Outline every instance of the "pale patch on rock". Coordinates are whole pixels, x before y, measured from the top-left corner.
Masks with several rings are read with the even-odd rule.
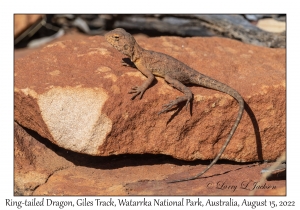
[[[225,50],[223,46],[218,46],[214,48],[218,50],[220,50],[218,51],[224,52]]]
[[[57,47],[65,48],[66,47],[64,43],[62,42],[54,42],[56,43],[50,44],[46,46],[47,48],[54,47],[59,46]]]
[[[120,88],[116,85],[112,85],[111,87],[111,91],[112,90],[114,94],[120,94],[121,93]]]
[[[178,46],[176,45],[175,45],[171,42],[169,41],[173,39],[169,37],[168,38],[164,37],[162,37],[162,38],[163,40],[162,45],[166,47],[173,48],[171,49],[178,51],[182,49]]]
[[[267,94],[269,90],[270,86],[266,85],[262,85],[260,89],[260,94],[263,95]]]
[[[108,97],[107,93],[102,89],[95,90],[88,88],[74,88],[68,87],[66,88],[56,87],[43,94],[38,97],[38,102],[41,112],[42,117],[50,132],[57,144],[62,147],[70,150],[93,155],[96,155],[98,147],[101,146],[107,135],[111,130],[112,126],[112,122],[106,115],[101,112],[102,108]]]
[[[116,75],[114,74],[108,74],[103,77],[106,78],[112,79],[113,83],[114,82],[118,79]]]
[[[223,106],[228,103],[229,100],[233,100],[234,99],[230,96],[225,94],[226,93],[222,94],[216,93],[216,94],[205,96],[199,94],[195,94],[194,97],[194,101],[198,102],[205,101],[213,99],[218,99],[217,104],[212,104],[213,108],[215,105],[222,106]]]
[[[219,106],[224,106],[224,105],[228,104],[229,97],[221,97],[218,103]]]
[[[90,48],[91,51],[87,54],[91,55],[96,53],[97,54],[101,53],[99,54],[103,55],[107,55],[111,53],[106,49],[104,48]]]
[[[283,87],[285,88],[286,86],[286,81],[285,80],[281,81],[278,85],[274,85],[272,86],[276,88]]]
[[[129,115],[128,112],[124,112],[122,115],[122,116],[124,119],[125,121],[127,119]]]
[[[61,72],[59,70],[55,70],[51,72],[48,73],[52,76],[58,76]]]
[[[106,56],[110,55],[110,53],[107,49],[103,48],[90,48],[90,52],[83,54],[78,54],[77,57],[80,57],[88,55],[90,56],[91,55],[100,55],[98,54],[103,55],[108,55]]]
[[[194,95],[194,101],[195,101],[199,102],[204,100],[205,97],[201,95],[197,94],[198,95]]]
[[[283,88],[281,87],[285,88],[286,87],[286,83],[284,80],[279,83],[280,84],[275,84],[270,86],[266,85],[262,85],[260,89],[260,94],[263,95],[268,94],[271,87],[272,88],[276,88],[274,89]]]
[[[51,89],[55,86],[52,85],[50,85],[44,88],[47,89],[45,90]],[[45,83],[45,84],[49,85],[47,84],[51,84],[49,83]]]
[[[122,75],[122,77],[126,75],[126,76],[133,77],[131,76],[138,77],[144,79],[145,79],[145,76],[141,75],[143,74],[137,71],[133,72],[128,72]]]
[[[253,56],[250,54],[241,54],[240,57],[242,58],[249,59]]]
[[[33,98],[37,98],[37,94],[38,95],[34,90],[29,88],[28,86],[27,88],[21,89],[15,88],[16,93],[17,92],[21,91],[23,93],[28,96],[31,96]]]
[[[199,59],[199,52],[195,52],[192,48],[186,47],[182,49],[185,49],[185,51],[183,52],[188,53],[189,57],[193,57]]]
[[[105,66],[101,66],[97,68],[98,69],[94,71],[97,73],[97,74],[106,72],[111,71],[111,68]]]
[[[238,51],[232,47],[224,47],[226,52],[232,53],[233,54],[237,54]]]
[[[158,82],[162,84],[162,86],[158,89],[158,93],[161,94],[168,94],[173,91],[174,93],[174,88],[167,84],[163,78],[157,77],[155,78],[159,81]]]

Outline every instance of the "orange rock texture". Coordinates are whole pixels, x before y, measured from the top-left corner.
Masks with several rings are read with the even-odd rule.
[[[186,182],[168,184],[166,180],[173,180],[197,174],[207,166],[208,161],[196,161],[192,162],[182,161],[163,155],[122,155],[105,157],[85,155],[77,153],[64,149],[53,144],[32,131],[23,129],[22,127],[15,123],[14,130],[15,134],[14,143],[15,147],[14,158],[14,195],[50,195],[54,196],[63,195],[79,195],[83,196],[94,195],[100,195],[104,196],[111,195],[209,195],[249,195],[253,190],[261,176],[260,171],[271,165],[265,163],[260,165],[255,163],[247,164],[236,164],[220,161],[203,176],[198,179]],[[281,179],[267,182],[261,185],[261,189],[256,191],[254,195],[286,195],[285,187],[286,181]]]
[[[15,61],[14,86],[15,119],[19,124],[36,132],[60,147],[76,152],[96,156],[106,156],[124,154],[165,154],[181,160],[213,159],[221,148],[236,118],[238,105],[234,99],[227,95],[217,91],[197,86],[190,86],[194,96],[191,110],[187,111],[182,106],[162,115],[157,115],[162,106],[182,94],[168,85],[160,77],[145,93],[141,101],[136,99],[132,101],[127,93],[132,86],[140,85],[146,79],[140,72],[133,68],[121,66],[121,60],[124,56],[111,47],[101,35],[95,37],[67,40],[53,43],[36,52]],[[169,54],[198,71],[222,82],[237,90],[243,97],[246,103],[246,110],[235,134],[221,158],[241,162],[264,160],[274,160],[285,150],[286,134],[286,49],[272,49],[254,46],[223,38],[182,38],[172,37],[142,38],[136,40],[144,48]]]

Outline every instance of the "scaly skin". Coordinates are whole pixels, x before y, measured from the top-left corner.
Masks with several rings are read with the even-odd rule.
[[[231,139],[242,117],[244,109],[244,100],[238,92],[232,88],[220,82],[202,74],[174,58],[165,54],[144,49],[139,46],[131,34],[127,33],[123,28],[117,28],[105,34],[105,39],[117,50],[130,58],[131,62],[133,62],[136,68],[148,78],[141,86],[132,87],[129,93],[133,95],[131,99],[133,99],[140,94],[140,100],[144,93],[154,80],[154,75],[156,76],[163,77],[168,84],[185,94],[163,106],[163,109],[158,114],[164,113],[172,109],[176,105],[182,102],[186,101],[186,108],[193,97],[192,91],[183,84],[194,84],[199,85],[220,91],[229,94],[239,102],[239,108],[238,115],[234,124],[223,146],[218,154],[208,167],[200,173],[193,177],[178,180],[170,181],[170,183],[192,180],[198,178],[211,168],[218,160],[223,153]],[[123,62],[123,65],[129,66],[130,65]]]

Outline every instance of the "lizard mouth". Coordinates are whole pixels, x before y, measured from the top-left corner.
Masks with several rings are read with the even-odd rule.
[[[122,47],[116,44],[111,44],[114,48],[120,52],[124,51],[123,50]]]

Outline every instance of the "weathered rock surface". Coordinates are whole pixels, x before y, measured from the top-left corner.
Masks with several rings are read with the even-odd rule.
[[[260,179],[260,170],[271,164],[228,164],[221,161],[210,170],[200,179],[187,182],[169,184],[165,180],[170,180],[187,177],[198,173],[206,167],[209,161],[199,161],[189,162],[177,160],[167,156],[161,155],[123,155],[104,157],[97,157],[76,153],[57,146],[33,132],[28,130],[25,131],[22,127],[15,123],[14,129],[15,133],[14,174],[14,195],[81,195],[85,196],[90,195],[248,195],[253,187]],[[256,191],[255,195],[285,195],[285,180],[279,179],[265,182],[266,186],[271,187]]]
[[[15,195],[31,195],[34,191],[38,187],[46,182],[51,175],[55,172],[69,167],[74,166],[74,164],[62,157],[57,155],[55,152],[48,148],[44,145],[31,136],[21,127],[15,123],[14,130],[14,157],[15,155],[14,163],[14,191]]]
[[[76,152],[98,156],[104,156],[122,154],[166,154],[182,160],[209,159],[214,158],[222,146],[235,120],[238,109],[237,102],[229,96],[217,91],[191,85],[194,96],[192,107],[192,115],[182,107],[166,114],[158,116],[161,106],[182,94],[168,85],[158,77],[158,82],[145,93],[143,99],[131,101],[127,92],[133,86],[141,84],[146,78],[135,69],[120,66],[122,55],[105,42],[104,37],[96,36],[75,40],[70,40],[54,43],[28,56],[15,61],[15,120],[23,126],[31,129],[59,146]],[[241,162],[268,159],[276,159],[285,149],[286,120],[285,73],[285,49],[271,49],[253,46],[222,38],[188,38],[162,37],[148,39],[139,37],[138,41],[142,47],[169,54],[201,72],[231,86],[241,93],[248,105],[238,128],[230,143],[221,158]]]

